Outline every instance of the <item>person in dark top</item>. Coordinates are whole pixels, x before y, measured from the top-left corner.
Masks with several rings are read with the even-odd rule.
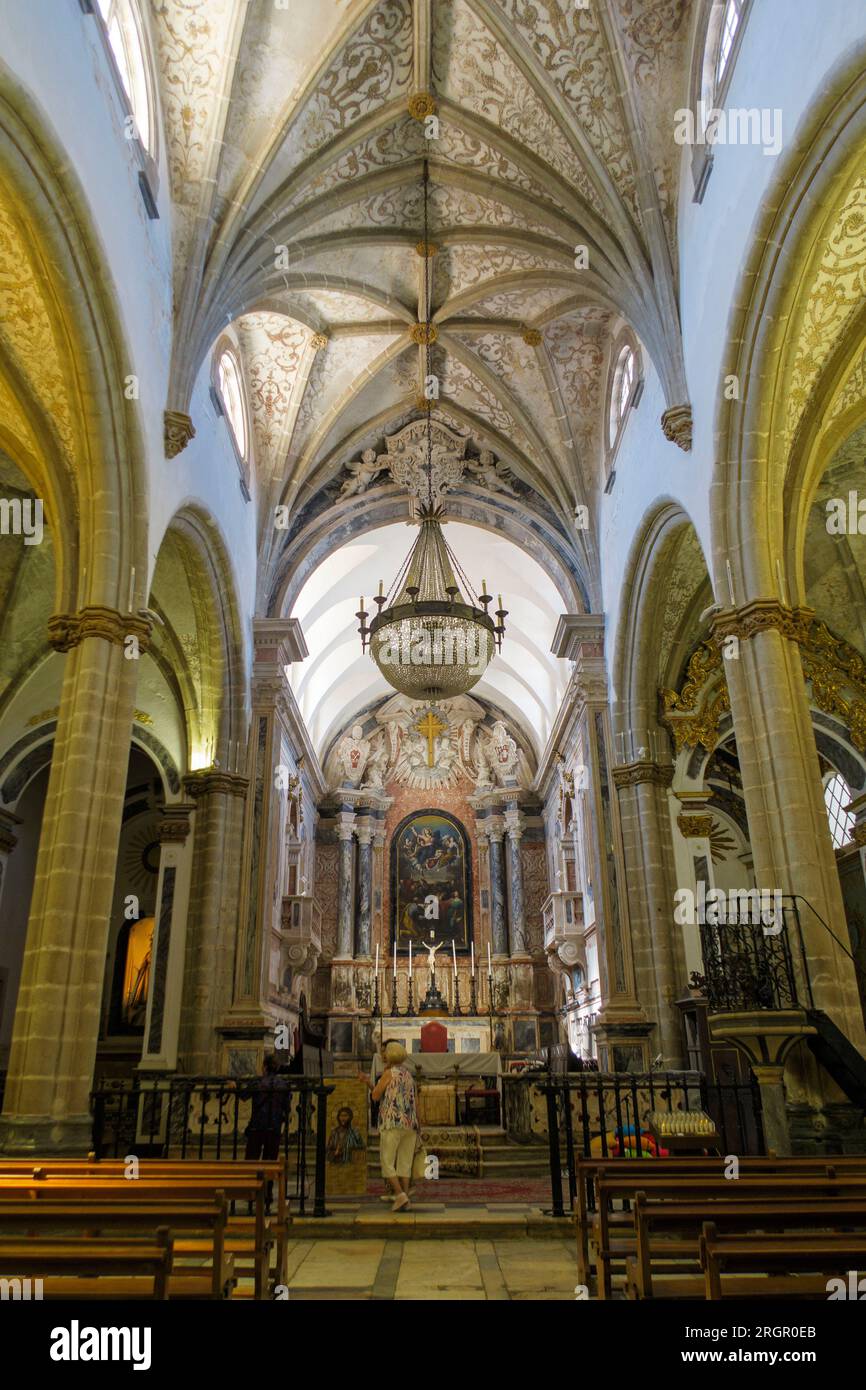
[[[245,1159],[272,1161],[279,1157],[281,1131],[288,1112],[290,1093],[286,1079],[278,1074],[278,1060],[272,1053],[264,1057],[263,1075],[244,1086],[241,1091],[241,1098],[251,1100],[252,1104],[249,1122],[245,1130],[246,1138]]]

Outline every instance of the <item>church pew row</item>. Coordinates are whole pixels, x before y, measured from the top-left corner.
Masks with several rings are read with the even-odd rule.
[[[588,1191],[593,1189],[597,1177],[607,1174],[619,1179],[633,1178],[635,1188],[641,1187],[649,1176],[654,1180],[664,1177],[705,1176],[723,1178],[728,1168],[727,1159],[717,1156],[683,1156],[655,1159],[606,1158],[602,1157],[578,1158],[575,1167],[576,1193],[573,1217],[575,1225],[579,1277],[584,1284],[588,1280],[590,1264],[588,1247],[593,1215],[588,1199]],[[840,1173],[866,1174],[866,1155],[847,1155],[823,1158],[799,1157],[744,1157],[739,1159],[739,1177],[783,1176],[832,1177]],[[729,1184],[740,1180],[726,1179]]]
[[[127,1178],[129,1163],[120,1159],[59,1159],[37,1160],[8,1159],[0,1157],[0,1183],[5,1176],[44,1178],[69,1177],[121,1177],[130,1182],[148,1178],[158,1180],[166,1178],[195,1179],[212,1183],[215,1190],[224,1186],[223,1179],[227,1176],[239,1178],[264,1177],[271,1186],[268,1190],[276,1193],[275,1232],[274,1246],[276,1258],[273,1282],[277,1285],[286,1284],[289,1216],[288,1195],[288,1164],[286,1159],[267,1160],[138,1159],[138,1179]],[[235,1263],[239,1273],[246,1269],[244,1235],[254,1236],[255,1228],[241,1218],[232,1216],[229,1220],[230,1234],[236,1243],[227,1247],[243,1258]]]
[[[714,1301],[729,1297],[753,1297],[768,1296],[828,1298],[829,1279],[838,1279],[848,1286],[850,1272],[862,1269],[866,1263],[866,1235],[847,1232],[800,1233],[788,1232],[782,1235],[750,1234],[720,1234],[713,1223],[706,1223],[701,1239],[701,1262],[705,1275],[705,1300]]]
[[[132,1213],[139,1207],[143,1213],[158,1215],[160,1208],[174,1203],[211,1204],[219,1192],[225,1202],[246,1202],[254,1210],[252,1221],[233,1220],[228,1223],[227,1252],[247,1255],[253,1272],[255,1299],[267,1298],[271,1249],[275,1242],[270,1223],[265,1214],[266,1180],[260,1172],[250,1178],[227,1178],[224,1172],[217,1178],[168,1177],[130,1180],[119,1177],[105,1178],[91,1174],[45,1177],[35,1180],[31,1177],[0,1175],[0,1229],[5,1207],[16,1204],[31,1203],[50,1208],[73,1204],[85,1209],[96,1204]],[[207,1222],[203,1221],[198,1243],[192,1233],[179,1247],[179,1255],[206,1257],[209,1241],[212,1253],[212,1237],[208,1235]]]
[[[150,1204],[111,1204],[89,1201],[78,1203],[62,1199],[0,1204],[0,1238],[24,1236],[41,1240],[52,1238],[67,1240],[74,1234],[88,1246],[111,1231],[114,1243],[129,1242],[133,1248],[152,1237],[164,1225],[172,1234],[173,1257],[171,1269],[174,1285],[171,1295],[176,1296],[193,1279],[197,1288],[186,1288],[187,1295],[218,1299],[230,1297],[236,1282],[234,1260],[236,1243],[226,1237],[226,1203],[223,1193],[216,1193],[212,1201],[178,1203],[161,1201]],[[186,1266],[183,1261],[192,1258],[205,1262],[201,1268]]]
[[[704,1298],[705,1280],[701,1268],[701,1240],[707,1220],[707,1202],[650,1201],[642,1190],[635,1194],[632,1234],[621,1241],[612,1240],[609,1253],[610,1267],[624,1259],[626,1263],[626,1294],[631,1299],[643,1300],[655,1297]],[[844,1231],[866,1237],[866,1204],[862,1198],[821,1199],[739,1200],[715,1202],[712,1209],[713,1225],[724,1235],[774,1234],[787,1236],[831,1234]],[[598,1271],[599,1286],[605,1281],[602,1271]]]
[[[810,1197],[817,1201],[845,1198],[866,1202],[866,1174],[816,1175],[805,1176],[776,1173],[758,1177],[748,1174],[736,1180],[727,1180],[716,1175],[704,1177],[696,1175],[651,1178],[645,1171],[639,1185],[649,1201],[691,1201],[705,1204],[705,1217],[711,1216],[716,1204],[749,1199],[770,1205],[797,1197]],[[588,1235],[588,1257],[584,1270],[588,1276],[590,1260],[595,1263],[598,1278],[597,1293],[599,1298],[610,1297],[611,1260],[621,1253],[612,1247],[611,1240],[634,1226],[632,1212],[611,1211],[614,1200],[633,1201],[639,1183],[634,1177],[614,1176],[607,1172],[596,1178],[595,1188],[597,1208]]]
[[[60,1238],[40,1239],[0,1236],[0,1279],[37,1279],[42,1281],[41,1296],[48,1299],[89,1297],[130,1297],[164,1300],[169,1297],[173,1251],[170,1233],[166,1227],[157,1228],[154,1238],[131,1245],[117,1240],[87,1240],[80,1238]]]

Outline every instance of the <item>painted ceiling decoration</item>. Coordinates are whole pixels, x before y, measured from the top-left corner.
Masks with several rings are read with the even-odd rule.
[[[295,513],[353,461],[418,415],[422,383],[417,329],[431,319],[430,368],[440,383],[436,419],[468,435],[560,518],[583,567],[597,569],[592,531],[574,528],[575,509],[597,503],[603,384],[610,337],[624,321],[635,331],[659,373],[668,411],[688,408],[674,283],[678,152],[668,114],[685,100],[689,0],[626,0],[583,8],[562,0],[298,0],[288,7],[226,0],[163,0],[153,8],[168,156],[176,207],[175,245],[176,329],[168,410],[188,412],[197,374],[227,323],[237,324],[250,399],[261,503],[260,527],[275,504]],[[430,245],[419,245],[420,184],[425,159],[430,170]],[[424,290],[427,259],[433,259],[429,304]]]

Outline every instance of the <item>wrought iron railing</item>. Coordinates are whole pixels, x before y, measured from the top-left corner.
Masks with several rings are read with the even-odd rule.
[[[93,1149],[97,1159],[127,1156],[221,1160],[244,1159],[246,1147],[246,1132],[257,1078],[185,1076],[136,1077],[119,1081],[105,1081],[91,1093]],[[299,1215],[306,1214],[307,1201],[313,1196],[313,1216],[326,1216],[327,1098],[334,1089],[319,1079],[302,1076],[279,1076],[280,1088],[267,1094],[280,1109],[279,1154],[288,1161],[292,1197]],[[313,1162],[312,1181],[308,1172],[311,1154]]]
[[[781,923],[778,932],[766,930],[762,924],[742,923],[727,923],[723,925],[702,924],[700,930],[707,994],[711,1014],[758,1010],[788,1010],[798,1008],[798,982],[788,929]]]
[[[526,1074],[505,1078],[508,1088],[533,1085],[544,1098],[551,1188],[551,1214],[561,1218],[574,1208],[578,1177],[577,1158],[635,1156],[650,1159],[656,1150],[645,1129],[649,1114],[702,1110],[715,1124],[720,1152],[759,1156],[765,1152],[762,1126],[760,1091],[753,1077],[747,1081],[711,1082],[700,1072],[670,1071],[635,1074],[613,1073]],[[594,1194],[589,1184],[586,1193],[591,1206]]]

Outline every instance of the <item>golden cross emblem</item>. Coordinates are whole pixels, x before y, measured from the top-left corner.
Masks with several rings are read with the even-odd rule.
[[[416,724],[416,729],[427,741],[427,765],[432,768],[434,764],[434,738],[446,731],[447,725],[440,721],[432,711],[428,710],[427,714]]]

